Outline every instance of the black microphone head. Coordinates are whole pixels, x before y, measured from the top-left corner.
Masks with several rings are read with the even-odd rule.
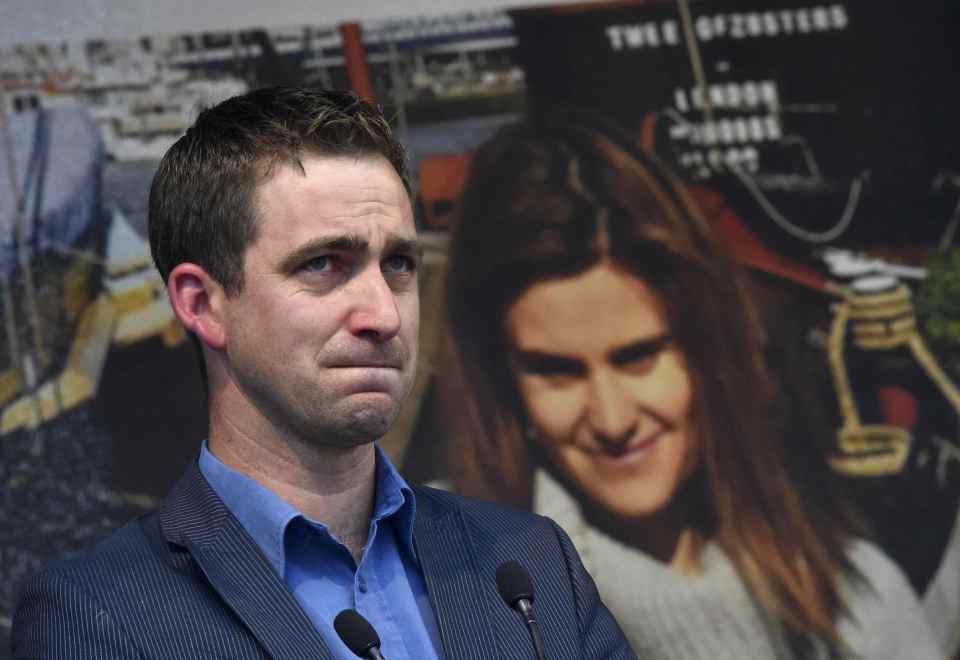
[[[532,603],[534,590],[532,580],[526,569],[516,561],[508,561],[501,564],[496,570],[496,581],[499,593],[509,607],[514,608],[519,600],[524,599]]]
[[[336,616],[333,623],[336,632],[348,648],[356,655],[362,658],[367,658],[371,648],[379,648],[381,643],[378,635],[374,628],[363,616],[353,609],[345,609]]]

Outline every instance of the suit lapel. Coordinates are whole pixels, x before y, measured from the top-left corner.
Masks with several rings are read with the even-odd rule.
[[[497,647],[484,604],[486,600],[482,595],[479,583],[479,568],[473,555],[472,548],[465,524],[456,510],[442,505],[421,490],[417,489],[417,514],[414,531],[415,545],[440,634],[446,660],[489,660]]]
[[[333,656],[296,600],[275,572],[254,541],[216,495],[194,464],[187,472],[165,503],[160,515],[162,528],[168,540],[188,549],[212,586],[274,660],[300,660],[305,657],[332,660]]]

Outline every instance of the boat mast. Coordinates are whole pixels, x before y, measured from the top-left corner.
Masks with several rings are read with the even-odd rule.
[[[0,84],[0,120],[5,156],[7,160],[8,179],[15,204],[14,229],[17,246],[17,259],[23,280],[25,299],[33,333],[35,355],[31,356],[28,351],[20,350],[17,333],[15,311],[8,280],[0,273],[0,293],[3,299],[5,325],[12,364],[17,364],[21,370],[27,389],[33,401],[37,423],[41,422],[41,413],[39,401],[34,394],[37,378],[35,359],[42,361],[44,353],[40,319],[37,309],[34,283],[30,262],[25,221],[25,190],[20,190],[15,160],[13,138],[8,113],[8,100],[4,86]]]
[[[15,311],[9,285],[5,273],[0,273],[0,297],[2,301],[10,364],[23,368],[16,325]],[[16,204],[15,213],[18,217],[20,211],[20,201],[12,139],[7,116],[8,110],[8,102],[4,86],[0,84],[0,122],[3,126],[3,145],[12,197]],[[15,224],[19,223],[19,219],[15,218]]]

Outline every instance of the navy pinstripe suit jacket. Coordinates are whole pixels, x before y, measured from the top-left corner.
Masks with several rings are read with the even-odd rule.
[[[292,660],[333,658],[297,602],[255,544],[193,465],[158,510],[126,525],[86,556],[52,566],[31,581],[21,595],[13,626],[13,653],[15,659],[163,659],[226,658]],[[415,488],[417,511],[414,539],[447,660],[533,659],[532,643],[519,615],[503,605],[495,586],[495,569],[504,560],[515,559],[529,569],[536,587],[535,606],[549,659],[635,658],[616,622],[601,602],[569,539],[556,524],[546,518],[425,488]]]

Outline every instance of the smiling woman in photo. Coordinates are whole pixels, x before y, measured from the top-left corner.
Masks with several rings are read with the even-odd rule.
[[[800,489],[785,449],[784,416],[776,382],[764,361],[764,335],[748,281],[668,171],[614,129],[593,118],[565,115],[508,128],[477,152],[448,257],[447,307],[454,366],[439,377],[440,394],[455,431],[454,485],[465,493],[533,509],[556,519],[572,538],[610,608],[641,657],[686,658],[845,657],[940,657],[918,605],[901,572],[874,546],[856,537],[831,489]]]

